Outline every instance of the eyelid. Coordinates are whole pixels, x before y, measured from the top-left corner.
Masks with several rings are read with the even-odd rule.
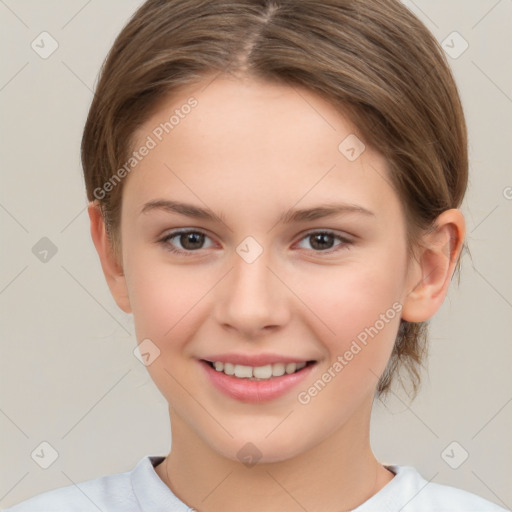
[[[157,243],[163,244],[167,251],[181,255],[191,256],[199,253],[202,249],[194,250],[185,250],[176,248],[169,243],[169,240],[183,234],[197,233],[201,234],[210,239],[213,239],[207,233],[206,231],[200,228],[188,227],[186,228],[179,228],[170,231],[161,236],[157,239]]]
[[[330,229],[323,229],[315,229],[309,230],[299,235],[300,237],[297,243],[299,243],[311,236],[317,234],[327,234],[337,239],[341,242],[332,248],[321,251],[307,250],[308,252],[312,252],[315,254],[324,254],[326,255],[336,253],[344,248],[348,248],[350,245],[354,243],[354,237],[345,233]]]
[[[354,241],[357,237],[345,231],[341,231],[333,229],[327,228],[313,228],[315,229],[310,229],[303,232],[296,236],[301,240],[306,237],[315,234],[319,233],[323,233],[338,237],[347,241]]]

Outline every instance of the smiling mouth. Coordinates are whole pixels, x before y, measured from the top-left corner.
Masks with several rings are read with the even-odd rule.
[[[285,375],[289,375],[300,372],[306,367],[317,363],[313,360],[299,363],[275,363],[257,367],[228,363],[226,362],[201,360],[215,370],[229,376],[244,380],[258,381],[267,380]]]

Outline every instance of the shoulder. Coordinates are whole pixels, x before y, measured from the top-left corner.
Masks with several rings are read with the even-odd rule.
[[[357,508],[357,512],[379,512],[399,510],[403,512],[506,512],[506,509],[479,496],[461,489],[425,480],[416,469],[410,466],[387,466],[396,475],[393,480],[367,502]]]
[[[44,492],[3,511],[6,512],[68,512],[72,510],[76,512],[97,512],[101,510],[105,512],[136,512],[140,510],[132,485],[133,473],[144,468],[144,466],[151,463],[149,457],[144,457],[132,471],[109,475]]]
[[[123,510],[127,512],[138,509],[131,507],[129,478],[122,473],[99,478],[55,489],[41,493],[6,510],[3,512],[49,512],[62,512],[72,510],[76,512],[119,511]]]

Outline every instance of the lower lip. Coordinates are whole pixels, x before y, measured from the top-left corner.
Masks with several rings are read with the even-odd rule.
[[[311,372],[315,364],[309,364],[299,371],[294,373],[259,381],[238,378],[233,376],[228,376],[224,372],[218,371],[213,368],[207,363],[203,361],[199,361],[213,384],[219,390],[230,397],[240,401],[254,403],[268,402],[282,396],[291,390],[295,386],[304,380]]]

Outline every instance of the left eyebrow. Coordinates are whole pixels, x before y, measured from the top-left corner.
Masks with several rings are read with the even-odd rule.
[[[290,209],[279,218],[279,222],[286,224],[317,220],[318,219],[341,214],[345,214],[356,213],[375,217],[375,214],[369,210],[359,205],[341,203],[339,204],[328,204],[324,206],[320,206],[306,209]]]
[[[365,216],[376,216],[373,212],[359,205],[342,203],[330,204],[304,209],[290,209],[279,217],[278,223],[288,224],[311,221],[331,216],[343,214],[361,214]],[[194,205],[177,201],[165,200],[154,200],[145,204],[141,210],[141,214],[154,210],[161,210],[199,219],[211,221],[226,220],[223,214],[218,215],[208,208],[204,208]]]

